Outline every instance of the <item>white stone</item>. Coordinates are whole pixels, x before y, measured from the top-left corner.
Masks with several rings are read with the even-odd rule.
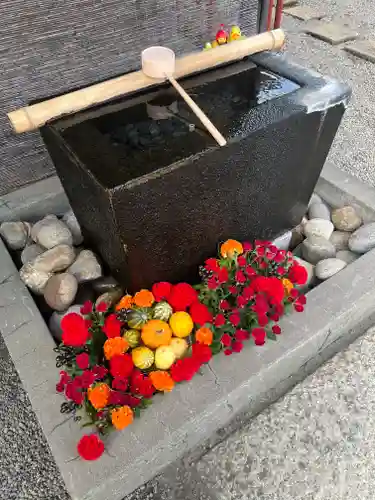
[[[351,236],[349,240],[349,249],[356,253],[363,254],[375,247],[375,222],[372,222],[361,227],[354,232]]]
[[[341,208],[338,208],[332,211],[331,217],[333,222],[336,229],[343,231],[347,231],[351,232],[354,231],[360,227],[362,223],[362,219],[357,213],[353,206],[346,206]]]
[[[6,244],[10,249],[15,250],[20,250],[24,248],[27,242],[29,233],[27,225],[22,222],[3,222],[0,227],[0,233]]]
[[[74,248],[68,245],[62,244],[63,245],[58,245],[46,251],[35,258],[32,262],[33,267],[37,270],[48,272],[57,272],[62,271],[66,269],[73,263],[76,256],[75,253]]]
[[[292,231],[287,231],[278,237],[274,239],[272,243],[278,248],[281,250],[288,250],[291,242],[292,236]]]
[[[77,293],[78,285],[76,278],[72,275],[68,273],[62,273],[51,276],[47,283],[44,290],[44,298],[47,304],[53,309],[57,311],[65,311],[73,302]]]
[[[315,219],[317,218],[326,220],[330,221],[331,219],[331,215],[329,207],[323,203],[314,203],[308,207],[308,213],[309,219]]]
[[[359,258],[360,256],[349,250],[342,250],[337,252],[336,257],[337,258],[349,264],[353,262]]]
[[[315,193],[313,193],[309,201],[308,206],[309,207],[314,204],[319,203],[323,203],[323,201],[321,197]]]
[[[48,323],[49,328],[54,338],[59,342],[61,342],[62,334],[61,326],[61,322],[65,315],[69,313],[76,313],[80,315],[80,310],[82,306],[80,305],[71,305],[66,311],[62,312],[54,311],[51,316]]]
[[[304,233],[306,237],[310,237],[315,236],[322,237],[328,240],[331,236],[333,232],[334,228],[333,224],[329,221],[324,219],[315,218],[308,221],[304,226]]]
[[[330,258],[319,261],[316,266],[315,271],[317,278],[321,280],[325,280],[333,276],[346,267],[347,263],[337,258]]]
[[[43,271],[39,271],[34,268],[30,262],[23,265],[19,272],[21,280],[36,294],[43,294],[45,288],[48,281],[52,275],[51,273],[47,273]]]
[[[344,250],[348,249],[348,242],[351,235],[351,233],[343,231],[334,231],[331,236],[330,239],[331,243],[335,246],[336,251]]]
[[[73,240],[73,244],[75,245],[79,245],[83,243],[83,238],[80,226],[73,211],[71,210],[64,214],[62,218],[62,220],[70,230],[72,234]]]
[[[97,258],[94,253],[90,250],[82,250],[73,264],[69,267],[68,272],[75,276],[79,283],[87,281],[91,281],[96,279],[102,276],[102,271],[101,266]]]
[[[45,250],[45,249],[40,246],[40,245],[33,243],[32,244],[25,247],[21,254],[21,260],[22,264],[25,264],[33,260],[39,255],[46,251]]]
[[[49,249],[61,244],[72,245],[73,241],[72,234],[66,225],[54,215],[49,215],[34,225],[31,230],[31,236],[34,241],[43,247]]]
[[[324,238],[320,236],[313,236],[305,239],[302,243],[302,257],[307,261],[312,264],[317,264],[320,260],[328,258],[335,257],[336,251],[334,246],[331,242]]]

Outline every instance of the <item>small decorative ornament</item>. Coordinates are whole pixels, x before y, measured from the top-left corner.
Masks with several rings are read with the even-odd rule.
[[[206,42],[204,46],[203,50],[209,50],[213,48],[211,42]]]
[[[173,312],[173,308],[165,301],[160,301],[162,302],[157,303],[154,308],[153,318],[156,319],[162,320],[167,322],[171,316]]]
[[[216,40],[219,45],[222,45],[227,43],[228,39],[228,34],[225,30],[224,24],[221,24],[219,29],[216,35]]]
[[[192,331],[194,327],[193,321],[190,315],[187,312],[181,311],[173,314],[169,321],[170,326],[174,335],[177,337],[183,338],[189,336]]]
[[[124,332],[123,337],[128,343],[131,348],[134,348],[138,346],[140,342],[140,338],[141,336],[139,331],[134,329],[129,329]]]
[[[149,368],[153,365],[154,361],[154,354],[152,350],[147,347],[141,346],[143,347],[138,347],[132,350],[132,358],[134,365],[138,368],[143,370]]]
[[[229,38],[229,41],[233,41],[240,40],[242,37],[241,29],[239,28],[240,27],[235,25],[231,27]]]

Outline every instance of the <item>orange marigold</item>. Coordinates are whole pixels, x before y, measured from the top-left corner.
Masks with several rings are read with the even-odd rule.
[[[206,327],[200,327],[196,332],[195,338],[198,343],[203,344],[209,346],[212,344],[213,340],[213,334],[210,328]]]
[[[104,383],[100,383],[93,386],[89,387],[87,392],[89,400],[94,408],[98,410],[104,408],[107,404],[109,399],[110,393],[110,389],[108,385]]]
[[[125,353],[129,348],[129,343],[125,338],[121,337],[114,337],[112,338],[108,338],[105,342],[103,347],[105,358],[109,361],[113,356]]]
[[[118,311],[122,309],[129,309],[132,307],[133,303],[133,298],[131,295],[127,294],[128,295],[123,296],[116,306],[115,308],[117,312]]]
[[[173,389],[175,384],[172,378],[168,372],[166,371],[158,370],[160,371],[154,371],[149,374],[149,377],[152,383],[155,388],[156,389],[160,391],[169,392]]]
[[[234,254],[241,255],[243,252],[243,247],[241,243],[236,240],[229,239],[221,245],[220,252],[223,258],[232,258],[236,255]]]
[[[293,283],[288,279],[284,278],[281,281],[283,285],[285,292],[285,293],[287,296],[291,293],[290,292],[294,287]]]
[[[148,290],[143,289],[136,293],[134,297],[134,302],[136,306],[141,307],[151,307],[155,301],[154,295]]]
[[[125,405],[118,408],[113,409],[111,412],[111,420],[114,427],[118,430],[122,430],[133,422],[133,412],[130,407]]]

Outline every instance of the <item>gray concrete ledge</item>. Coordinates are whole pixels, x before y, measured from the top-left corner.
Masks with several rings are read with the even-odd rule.
[[[305,313],[293,313],[280,322],[283,332],[277,342],[269,342],[263,347],[247,346],[242,353],[226,358],[220,354],[191,383],[179,385],[171,394],[156,397],[153,405],[130,427],[121,433],[114,433],[107,445],[108,452],[99,461],[92,463],[76,460],[76,443],[83,433],[78,424],[60,415],[59,408],[62,398],[55,393],[55,384],[58,377],[52,339],[31,297],[20,280],[16,269],[2,242],[0,248],[0,329],[70,494],[76,500],[119,500],[184,455],[190,460],[225,437],[226,435],[280,396],[329,357],[353,340],[375,322],[375,274],[371,273],[375,266],[375,251],[369,252],[332,278],[308,293],[308,303]],[[351,182],[349,176],[329,166],[324,169],[316,191],[329,203],[336,206],[355,201],[365,212],[369,218],[375,220],[374,202],[375,190]],[[34,214],[22,212],[27,220]],[[27,207],[27,200],[22,198],[22,206]]]

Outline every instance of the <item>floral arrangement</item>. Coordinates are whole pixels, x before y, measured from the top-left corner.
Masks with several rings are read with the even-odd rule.
[[[171,284],[166,282],[155,283],[151,290],[141,290],[133,296],[125,295],[111,311],[103,302],[95,307],[90,301],[81,308],[81,315],[72,312],[62,319],[62,344],[56,348],[58,369],[63,367],[56,389],[66,397],[60,408],[63,413],[72,413],[76,421],[87,419],[82,426],[94,426],[98,432],[82,436],[77,446],[78,453],[84,460],[96,460],[104,451],[104,444],[101,438],[113,429],[122,430],[133,422],[149,405],[156,394],[172,391],[176,384],[191,380],[201,367],[222,350],[228,356],[241,351],[245,341],[250,340],[260,347],[269,339],[274,340],[282,332],[278,322],[290,306],[298,312],[303,312],[306,299],[297,287],[307,281],[306,269],[297,263],[290,252],[280,250],[269,242],[255,241],[254,245],[229,239],[221,245],[219,258],[209,258],[200,269],[201,283],[194,287],[186,283]]]

